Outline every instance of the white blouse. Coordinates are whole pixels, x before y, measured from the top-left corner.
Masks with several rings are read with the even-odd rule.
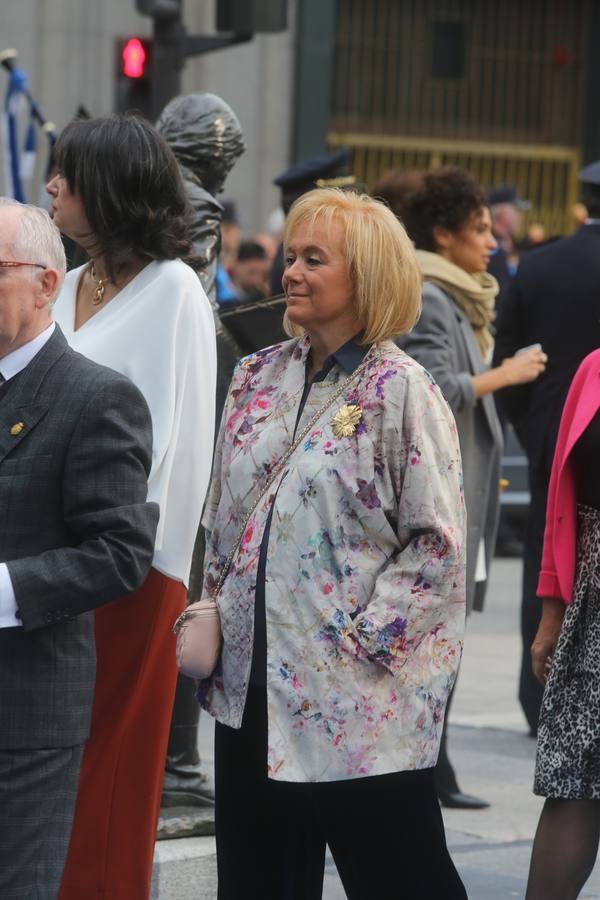
[[[196,275],[190,267],[178,260],[150,263],[127,284],[119,293],[78,329],[74,329],[77,286],[84,267],[69,272],[54,306],[54,317],[72,347],[89,358],[127,376],[143,393],[151,412],[153,428],[153,457],[147,499],[158,502],[160,511],[153,566],[164,574],[187,585],[195,540],[210,475],[213,450],[216,378],[215,328],[210,304]]]

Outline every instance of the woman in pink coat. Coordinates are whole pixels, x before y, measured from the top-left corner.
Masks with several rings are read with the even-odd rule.
[[[546,799],[535,836],[526,900],[571,900],[578,897],[595,864],[600,834],[600,364],[600,348],[585,357],[574,378],[563,411],[550,480],[541,571],[536,594],[543,599],[542,619],[532,648],[533,671],[545,687],[539,728],[534,791]]]

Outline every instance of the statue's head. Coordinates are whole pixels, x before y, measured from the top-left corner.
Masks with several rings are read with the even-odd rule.
[[[207,92],[177,96],[170,101],[161,113],[156,126],[172,149],[178,161],[193,171],[207,191],[214,195],[222,190],[225,179],[235,162],[245,149],[242,130],[236,115],[228,104],[218,96]]]

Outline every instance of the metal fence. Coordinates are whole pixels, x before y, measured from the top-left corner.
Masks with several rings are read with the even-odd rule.
[[[580,150],[570,147],[549,147],[538,145],[520,145],[382,135],[330,132],[328,142],[331,147],[348,146],[353,153],[352,170],[357,179],[371,189],[385,170],[393,167],[426,169],[443,165],[459,165],[469,170],[485,188],[495,184],[516,184],[519,196],[529,199],[533,207],[525,216],[524,227],[534,222],[542,224],[548,237],[571,232],[575,224],[570,210],[578,197],[578,172],[581,166]]]
[[[588,61],[588,32],[593,0],[375,0],[338,0],[334,98],[329,137],[330,146],[348,145],[354,154],[354,174],[371,187],[384,170],[393,166],[425,168],[442,164],[464,165],[484,185],[513,182],[533,206],[524,223],[541,222],[549,236],[573,230],[570,208],[577,199],[577,173],[580,163]]]
[[[586,84],[589,25],[593,0],[427,0],[338,0],[335,76],[332,130],[347,132],[364,131],[475,140],[579,146],[581,140]]]

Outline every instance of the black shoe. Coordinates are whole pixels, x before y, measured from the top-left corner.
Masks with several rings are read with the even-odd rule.
[[[457,809],[468,809],[472,810],[488,808],[491,805],[486,801],[472,795],[463,793],[459,790],[454,791],[438,791],[438,795],[441,805],[446,808]]]
[[[161,807],[166,808],[178,806],[214,806],[215,798],[213,789],[208,780],[207,776],[200,772],[190,775],[189,773],[183,774],[171,772],[165,770],[161,800]]]

